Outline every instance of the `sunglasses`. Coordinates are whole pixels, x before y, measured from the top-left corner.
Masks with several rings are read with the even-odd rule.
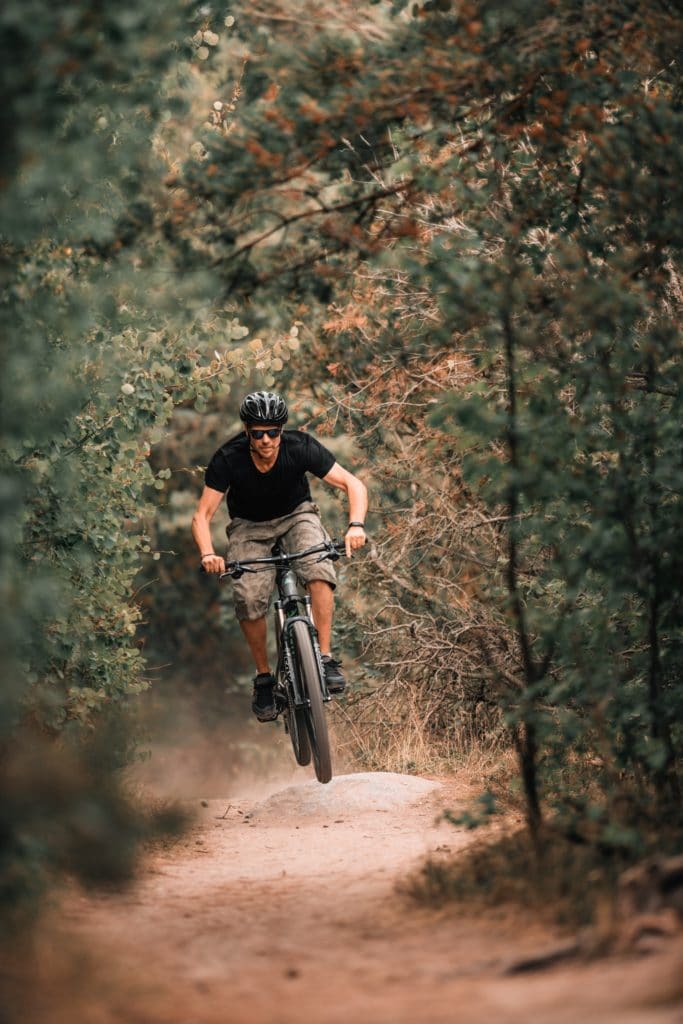
[[[261,429],[249,429],[249,433],[250,437],[256,440],[260,440],[265,436],[274,439],[280,436],[283,428],[277,427]]]

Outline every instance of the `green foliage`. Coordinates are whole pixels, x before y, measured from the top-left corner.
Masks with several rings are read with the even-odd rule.
[[[3,905],[10,907],[57,872],[74,872],[86,880],[122,878],[130,869],[137,840],[157,826],[131,808],[117,773],[135,747],[125,728],[127,705],[148,685],[136,631],[141,616],[133,593],[143,560],[162,556],[151,548],[151,520],[170,473],[152,471],[149,458],[177,406],[191,404],[200,409],[224,378],[247,363],[246,355],[220,353],[228,339],[243,334],[235,308],[214,307],[214,288],[205,269],[177,278],[160,226],[166,205],[158,132],[185,104],[173,90],[182,75],[186,4],[167,5],[163,19],[151,3],[124,3],[107,10],[80,2],[53,5],[37,0],[28,4],[6,3],[0,16],[0,73],[4,85],[0,258],[0,324],[6,343],[0,355],[0,499],[3,525],[0,535],[1,651],[4,676],[0,706],[0,786],[3,796],[0,890]]]
[[[474,810],[468,809],[457,814],[450,811],[444,812],[444,819],[457,826],[472,830],[489,823],[491,818],[499,813],[494,794],[489,789],[477,798]]]
[[[62,874],[76,875],[85,886],[121,885],[131,878],[140,841],[177,832],[184,818],[177,808],[147,811],[132,803],[115,771],[127,738],[122,719],[101,724],[97,735],[57,745],[43,734],[25,730],[3,746],[3,771],[0,778],[2,845],[0,849],[0,902],[3,912],[0,928],[0,938],[6,940],[9,929],[21,924],[28,915],[38,912],[45,887]]]
[[[140,186],[148,156],[150,130],[162,113],[166,100],[158,84],[176,53],[182,34],[186,4],[180,1],[167,7],[161,19],[153,5],[125,2],[115,7],[89,6],[77,0],[52,5],[42,0],[8,0],[0,16],[0,48],[4,56],[0,72],[3,96],[2,211],[4,230],[13,239],[49,236],[58,239],[89,236],[106,238],[111,231],[112,220],[125,209],[129,197],[140,199]]]

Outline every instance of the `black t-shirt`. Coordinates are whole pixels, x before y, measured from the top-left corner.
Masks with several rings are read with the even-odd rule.
[[[237,517],[259,522],[281,517],[290,513],[302,502],[311,498],[306,472],[310,472],[320,478],[326,476],[336,461],[332,453],[311,436],[299,431],[289,430],[282,433],[279,454],[274,466],[265,473],[258,470],[251,457],[247,435],[243,433],[226,442],[212,457],[205,474],[205,484],[212,489],[227,493],[227,507],[231,518]]]

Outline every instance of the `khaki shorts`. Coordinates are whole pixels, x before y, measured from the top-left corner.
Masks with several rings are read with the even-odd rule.
[[[226,530],[228,539],[227,556],[228,561],[270,556],[275,540],[282,539],[286,552],[299,551],[330,539],[321,522],[317,504],[307,501],[302,503],[290,514],[270,521],[258,522],[236,518],[232,519]],[[263,617],[268,611],[275,580],[275,569],[254,574],[246,573],[237,580],[233,580],[233,588],[235,613],[238,620],[251,620]],[[294,568],[302,585],[315,580],[326,581],[334,589],[336,585],[336,574],[331,560],[317,562],[313,558],[298,563]]]

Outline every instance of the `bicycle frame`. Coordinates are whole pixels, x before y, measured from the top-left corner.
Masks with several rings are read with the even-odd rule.
[[[238,578],[245,572],[261,571],[269,566],[276,566],[275,588],[279,598],[273,603],[278,626],[276,638],[278,659],[277,678],[284,672],[291,687],[297,708],[306,705],[307,699],[299,686],[299,674],[294,667],[294,653],[291,635],[294,622],[304,621],[310,634],[318,667],[323,700],[328,702],[331,698],[326,686],[316,627],[312,618],[310,596],[300,594],[294,563],[304,557],[316,554],[335,560],[339,558],[344,548],[343,542],[325,542],[302,551],[291,553],[284,552],[277,540],[271,557],[250,559],[230,563],[223,576]]]

